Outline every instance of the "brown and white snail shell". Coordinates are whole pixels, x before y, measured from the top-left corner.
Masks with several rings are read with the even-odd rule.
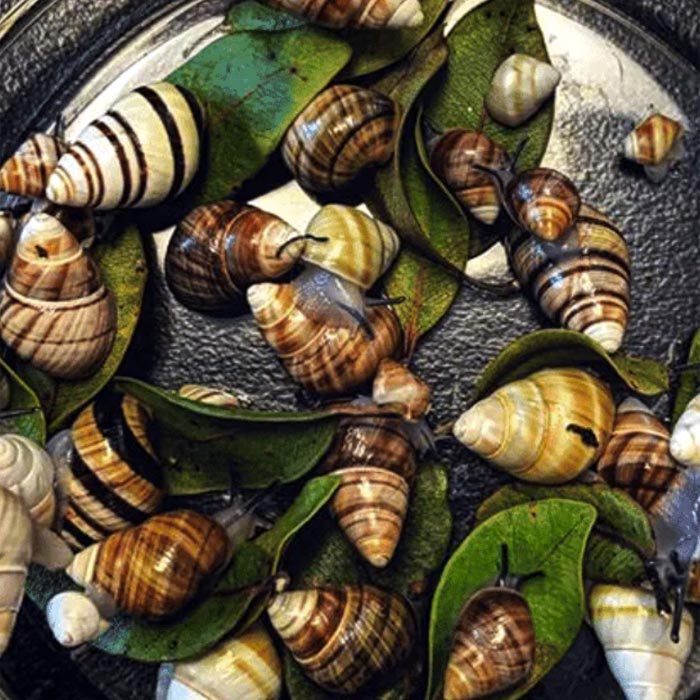
[[[21,358],[55,378],[74,379],[90,376],[102,365],[111,350],[116,332],[117,312],[115,301],[111,293],[101,282],[98,268],[71,233],[54,218],[44,214],[36,214],[23,230],[8,274],[0,303],[0,337]]]
[[[0,168],[0,190],[9,193],[32,198],[43,198],[51,174],[56,167],[61,156],[65,153],[67,146],[59,139],[53,136],[41,133],[33,133]]]
[[[683,153],[682,137],[684,129],[680,123],[660,113],[655,113],[650,115],[637,125],[624,142],[624,154],[626,158],[643,166],[646,174],[653,182],[659,182],[665,178],[671,165],[682,157]]]
[[[549,243],[521,230],[514,231],[509,238],[508,245],[511,264],[523,288],[527,290],[550,320],[560,326],[584,333],[599,343],[609,352],[616,352],[621,346],[628,323],[630,306],[630,255],[624,237],[612,221],[595,210],[584,205],[574,226],[557,241]]]
[[[94,212],[90,209],[67,207],[60,206],[44,199],[39,199],[34,201],[29,212],[21,220],[18,235],[36,214],[47,214],[55,218],[67,229],[71,232],[84,248],[89,249],[94,242],[97,234],[98,226]]]
[[[214,406],[225,408],[238,408],[241,404],[239,398],[230,392],[215,388],[201,385],[191,384],[187,384],[180,387],[178,391],[178,395],[184,398]]]
[[[410,421],[416,421],[421,419],[429,412],[431,400],[431,389],[426,383],[404,365],[390,358],[385,358],[380,364],[373,382],[372,393],[372,400],[379,405],[391,404],[401,407],[404,418]]]
[[[490,90],[486,98],[486,107],[491,117],[502,124],[512,127],[517,127],[533,116],[553,93],[561,78],[560,72],[550,64],[528,55],[520,54],[512,54],[498,68],[493,77]]]
[[[47,623],[56,641],[64,647],[73,648],[93,640],[108,630],[111,623],[102,616],[97,606],[88,596],[76,591],[68,591],[55,595],[49,602],[46,609]]]
[[[280,593],[272,597],[267,608],[270,621],[284,643],[308,676],[318,685],[332,692],[352,695],[392,670],[408,657],[415,639],[416,629],[413,614],[407,603],[400,595],[368,585],[356,584],[340,588],[320,587],[304,590]]]
[[[287,132],[283,145],[283,154],[285,162],[302,187],[312,192],[326,192],[340,190],[350,184],[365,168],[382,164],[389,160],[394,150],[399,116],[398,106],[392,99],[374,90],[347,85],[335,85],[324,90],[301,112]]]
[[[204,126],[204,112],[196,99],[188,90],[166,82],[139,87],[118,100],[107,113],[87,126],[61,157],[47,184],[46,198],[59,205],[107,210],[153,206],[179,195],[192,180],[199,166]]]
[[[454,436],[467,447],[494,465],[521,480],[555,485],[572,480],[596,462],[607,444],[613,425],[615,409],[610,390],[602,381],[581,369],[573,368],[539,370],[523,379],[508,383],[474,405],[457,420],[454,429]]]
[[[700,468],[700,393],[689,402],[674,428],[670,441],[670,451],[672,456],[681,464],[687,467],[695,469]]]

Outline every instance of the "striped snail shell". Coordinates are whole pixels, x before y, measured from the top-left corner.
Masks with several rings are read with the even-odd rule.
[[[22,232],[6,281],[0,304],[0,337],[22,359],[55,378],[76,379],[91,375],[103,364],[112,348],[116,330],[117,314],[116,303],[110,291],[101,283],[98,268],[71,233],[57,219],[45,214],[36,214]]]
[[[226,408],[239,408],[241,403],[236,395],[223,390],[201,385],[191,384],[187,384],[180,387],[178,391],[178,395],[187,399],[215,406]]]
[[[104,391],[77,416],[67,436],[58,435],[50,444],[49,448],[58,466],[66,503],[61,526],[61,536],[76,551],[104,539],[113,533],[143,522],[158,509],[165,495],[164,477],[150,438],[151,415],[133,396]]]
[[[550,64],[524,54],[513,54],[500,65],[493,76],[490,90],[486,98],[486,107],[491,117],[500,123],[512,127],[516,127],[522,124],[535,114],[553,93],[561,78],[561,73]]]
[[[59,205],[107,210],[112,209],[150,207],[177,196],[189,185],[199,166],[204,125],[204,113],[196,98],[186,89],[164,82],[142,86],[119,99],[107,113],[87,126],[70,146],[49,178],[45,194],[48,199]]]
[[[621,346],[629,318],[630,300],[630,254],[623,235],[611,221],[592,208],[584,205],[574,227],[555,243],[549,243],[522,231],[512,231],[508,243],[511,264],[523,288],[527,290],[546,315],[557,325],[584,333],[599,343],[610,353],[616,352]]]
[[[91,209],[81,209],[59,206],[45,199],[39,199],[34,201],[29,212],[22,220],[22,227],[26,226],[36,214],[47,214],[57,219],[64,227],[68,229],[84,248],[90,248],[94,242],[97,234],[97,223],[94,213]]]
[[[49,178],[67,147],[59,138],[42,133],[33,133],[0,168],[0,190],[9,193],[32,198],[40,198],[44,197]]]
[[[682,465],[692,468],[700,468],[700,394],[697,394],[689,403],[674,427],[670,442],[670,453]]]
[[[0,211],[0,275],[3,274],[5,269],[11,260],[15,244],[17,228],[17,223],[11,212],[7,211]]]
[[[432,169],[454,195],[471,213],[477,219],[489,225],[495,223],[500,211],[500,201],[498,191],[489,175],[472,167],[474,163],[500,170],[508,168],[509,160],[506,151],[483,133],[458,128],[447,131],[438,138],[431,151],[430,160]]]
[[[68,591],[56,595],[49,601],[46,611],[47,623],[58,643],[65,647],[76,647],[86,643],[98,637],[109,629],[111,623],[102,617],[95,603],[87,596],[76,591]]]
[[[296,15],[307,18],[316,23],[333,28],[379,29],[396,29],[421,26],[425,18],[418,0],[380,0],[372,2],[368,0],[336,0],[332,3],[328,0],[265,0],[266,4],[286,10]]]
[[[367,308],[366,313],[366,324],[372,331],[371,338],[355,324],[342,323],[333,318],[327,319],[307,307],[295,284],[263,283],[249,287],[248,300],[256,320],[264,337],[274,349],[292,377],[305,388],[323,394],[348,394],[372,378],[381,360],[394,354],[400,344],[401,330],[396,316],[391,308],[383,306]]]
[[[604,649],[608,665],[625,694],[627,700],[673,700],[682,676],[684,665],[692,649],[693,637],[693,620],[689,612],[685,609],[682,617],[680,638],[678,644],[671,641],[669,631],[672,623],[670,617],[659,615],[654,595],[644,590],[611,585],[597,585],[590,594],[590,614],[593,627]]]
[[[391,227],[353,207],[333,204],[325,206],[316,214],[308,225],[307,232],[310,236],[306,243],[305,250],[301,257],[303,261],[321,268],[366,290],[370,289],[389,267],[397,255],[400,245],[397,234]]]
[[[252,283],[270,280],[285,274],[296,264],[303,250],[302,240],[298,232],[280,218],[255,207],[225,200],[203,205],[193,210],[179,225],[170,240],[165,259],[166,279],[175,296],[185,305],[191,308],[207,311],[225,310],[243,304],[245,289]],[[285,245],[298,238],[299,243],[291,246]]]
[[[404,365],[390,358],[385,358],[380,364],[373,382],[372,393],[372,399],[377,405],[393,404],[401,407],[404,417],[410,421],[418,420],[424,417],[430,409],[431,397],[431,390],[428,385]]]
[[[4,410],[10,405],[11,399],[11,389],[9,379],[7,374],[4,370],[0,369],[0,411]]]
[[[318,685],[332,692],[352,694],[391,671],[409,656],[416,633],[414,617],[406,601],[398,594],[367,585],[356,584],[339,588],[319,587],[306,590],[280,593],[272,597],[268,606],[268,614],[272,624],[289,650],[308,676]]]
[[[671,164],[682,157],[683,153],[682,137],[683,133],[683,126],[678,122],[660,113],[653,113],[640,123],[634,129],[627,137],[624,143],[624,154],[626,158],[643,166],[648,177],[655,182],[659,182],[665,178]]]
[[[366,560],[375,567],[383,568],[391,561],[399,541],[408,508],[411,487],[417,468],[416,452],[403,428],[401,419],[373,417],[354,417],[341,419],[333,444],[320,467],[324,471],[340,475],[341,482],[330,503],[331,511],[348,538]]]
[[[615,409],[610,389],[594,376],[576,367],[540,370],[523,379],[508,383],[474,405],[457,420],[454,429],[454,436],[467,447],[491,463],[521,480],[547,484],[558,484],[572,480],[595,463],[608,441],[613,425]]]
[[[255,700],[279,700],[282,689],[282,665],[273,641],[263,625],[259,622],[242,634],[221,642],[201,658],[161,666],[156,700]]]
[[[289,129],[283,142],[283,154],[285,162],[302,187],[312,192],[326,192],[340,190],[349,185],[365,168],[386,163],[393,153],[399,118],[399,108],[391,98],[373,90],[347,85],[335,85],[321,92],[299,115]]]
[[[156,619],[173,615],[197,595],[200,591],[227,562],[229,554],[229,541],[225,531],[217,522],[194,511],[182,510],[154,516],[141,525],[116,533],[78,553],[67,570],[68,575],[77,583],[88,589],[94,589],[112,600],[118,609],[135,616]]]
[[[670,432],[647,406],[637,399],[629,397],[618,406],[615,422],[610,439],[598,462],[597,469],[600,476],[611,485],[625,490],[648,511],[653,511],[658,501],[664,497],[679,471],[679,467],[672,458],[669,449]]]

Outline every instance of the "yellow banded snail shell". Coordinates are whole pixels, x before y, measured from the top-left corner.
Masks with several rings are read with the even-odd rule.
[[[61,156],[65,153],[67,146],[59,138],[41,133],[33,133],[0,168],[0,190],[9,193],[32,198],[40,198],[44,197],[49,177],[56,167]]]
[[[413,614],[406,601],[398,594],[367,585],[356,584],[340,588],[320,587],[298,591],[280,593],[272,597],[268,605],[269,619],[284,643],[308,676],[318,685],[332,692],[352,694],[389,672],[406,659],[410,653],[416,632]]]
[[[46,611],[47,623],[56,641],[64,647],[73,648],[86,643],[96,638],[108,630],[110,626],[109,621],[103,618],[95,603],[87,596],[76,591],[67,591],[56,595],[49,601]]]
[[[214,406],[226,408],[237,408],[242,404],[238,397],[231,393],[223,390],[196,384],[187,384],[180,387],[178,391],[178,395],[184,398]]]
[[[700,394],[697,394],[689,403],[674,427],[670,442],[670,451],[672,456],[681,464],[687,467],[695,469],[700,468]]]
[[[139,87],[118,100],[107,113],[87,126],[61,157],[48,182],[45,197],[59,205],[100,209],[104,210],[153,206],[178,195],[189,185],[199,166],[205,115],[195,97],[186,89],[164,82]]]
[[[103,364],[112,348],[116,330],[117,314],[116,303],[110,291],[101,283],[98,269],[71,233],[54,218],[44,214],[36,214],[23,231],[6,280],[0,304],[0,337],[20,358],[57,379],[76,379],[91,375]]]
[[[682,157],[684,149],[682,144],[683,126],[678,122],[660,113],[653,113],[636,126],[626,139],[624,145],[624,154],[626,158],[643,166],[646,174],[653,182],[659,182],[665,178],[671,165]]]
[[[543,369],[523,379],[508,383],[474,405],[459,418],[454,427],[454,436],[467,447],[494,465],[521,480],[547,484],[558,484],[572,480],[596,462],[608,441],[613,425],[615,409],[609,387],[592,375],[578,368]]]
[[[416,421],[421,419],[429,412],[431,400],[431,388],[404,365],[390,358],[385,358],[380,364],[373,382],[372,393],[372,400],[379,405],[391,404],[401,407],[404,418],[410,421]]]
[[[324,192],[340,190],[350,184],[365,168],[387,162],[393,153],[399,117],[398,106],[392,99],[376,91],[348,85],[335,85],[324,90],[301,112],[287,132],[283,145],[283,154],[285,162],[302,187],[312,192]]]

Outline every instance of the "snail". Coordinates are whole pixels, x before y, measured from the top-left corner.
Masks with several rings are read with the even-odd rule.
[[[497,467],[524,481],[548,484],[558,484],[572,480],[596,462],[608,441],[613,425],[615,409],[609,388],[596,377],[578,368],[542,369],[522,379],[508,383],[474,405],[457,420],[453,430],[455,437],[467,447]]]
[[[594,209],[584,204],[574,226],[557,241],[548,242],[521,230],[512,232],[508,240],[509,255],[512,266],[523,288],[527,289],[545,314],[556,324],[585,334],[602,345],[607,352],[614,353],[620,348],[628,324],[630,304],[630,257],[627,245],[622,234],[612,221]]]
[[[524,681],[529,675],[534,664],[536,647],[534,623],[530,608],[525,598],[518,589],[524,581],[537,575],[519,576],[508,575],[508,548],[503,544],[501,572],[495,583],[482,589],[469,598],[460,613],[454,634],[451,652],[445,673],[443,696],[444,700],[468,700],[502,692]]]
[[[87,126],[61,157],[47,184],[45,197],[56,204],[105,210],[153,206],[178,195],[189,185],[199,166],[204,126],[204,112],[194,96],[183,88],[164,82],[139,87],[118,100],[107,113]]]
[[[27,225],[36,214],[47,214],[58,220],[80,243],[84,248],[89,249],[93,244],[97,236],[98,226],[94,213],[91,209],[80,209],[59,206],[44,199],[38,199],[33,202],[29,211],[20,221],[20,236],[23,227]]]
[[[356,584],[340,588],[328,587],[317,587],[306,590],[278,593],[270,599],[267,610],[270,621],[286,646],[311,680],[328,691],[351,695],[391,671],[409,656],[416,633],[415,620],[407,602],[398,594],[367,585]]]
[[[367,0],[344,0],[332,2],[328,0],[316,0],[312,3],[308,0],[264,0],[269,5],[286,10],[294,14],[332,28],[345,28],[382,30],[421,26],[425,18],[418,0],[380,0],[374,3]]]
[[[550,64],[525,54],[513,54],[500,64],[493,77],[485,104],[490,116],[503,125],[517,127],[532,117],[553,93],[561,78],[561,73]]]
[[[363,326],[333,314],[326,303],[316,306],[317,299],[310,293],[301,292],[296,283],[286,284],[262,283],[249,287],[247,295],[254,316],[265,339],[275,350],[291,376],[305,388],[321,394],[340,394],[349,393],[373,377],[381,360],[394,354],[399,346],[401,331],[396,315],[391,308],[380,306],[367,308]],[[319,275],[312,275],[311,282],[319,281]]]
[[[47,624],[58,643],[65,647],[73,648],[89,642],[101,635],[109,629],[111,623],[103,617],[95,603],[88,596],[76,591],[68,591],[56,595],[50,599],[46,609]]]
[[[682,141],[683,127],[680,123],[660,113],[655,113],[650,115],[637,125],[627,137],[624,144],[624,154],[626,158],[643,166],[646,175],[655,183],[661,182],[666,176],[671,166],[684,155],[684,149]]]
[[[164,477],[158,459],[151,442],[151,417],[147,409],[133,397],[108,391],[100,394],[95,401],[81,411],[70,429],[54,437],[49,444],[49,449],[58,467],[60,481],[66,502],[61,521],[61,536],[75,550],[79,550],[104,539],[112,533],[129,528],[144,521],[158,509],[165,495]]]
[[[273,642],[262,623],[258,622],[239,636],[224,640],[200,658],[160,665],[156,700],[255,700],[278,700],[282,690],[282,664]]]
[[[674,428],[670,442],[670,451],[672,456],[681,464],[687,467],[695,469],[700,468],[700,393],[689,402]]]
[[[240,408],[241,402],[238,397],[226,391],[210,387],[193,384],[187,384],[180,387],[178,391],[178,395],[187,399],[215,406],[226,408]]]
[[[98,268],[71,233],[56,219],[46,214],[36,214],[22,231],[0,301],[0,337],[22,359],[55,378],[76,379],[91,375],[103,364],[112,348],[116,331],[117,309],[113,295],[101,282]]]
[[[499,170],[505,170],[509,164],[509,159],[505,150],[483,133],[464,129],[451,129],[442,134],[435,142],[431,150],[430,159],[431,167],[436,174],[475,218],[489,225],[495,222],[500,212],[500,202],[497,190],[492,180],[487,174],[472,167],[476,163]]]
[[[412,372],[404,365],[390,358],[386,358],[380,363],[373,382],[372,393],[372,400],[379,405],[391,404],[401,407],[404,418],[409,421],[421,420],[430,410],[431,396],[431,390],[429,386]]]
[[[226,310],[243,304],[245,290],[250,284],[273,279],[285,274],[295,265],[303,251],[303,238],[294,229],[279,218],[255,207],[224,200],[204,205],[193,210],[178,226],[169,243],[165,260],[166,279],[176,298],[188,307],[206,311]]]
[[[608,665],[628,700],[673,700],[681,679],[685,663],[692,649],[693,635],[693,618],[687,610],[683,611],[680,639],[679,643],[672,643],[669,638],[670,619],[657,614],[653,595],[644,590],[611,585],[595,585],[590,596],[590,614],[592,625],[604,649]]]
[[[347,85],[334,85],[321,92],[299,115],[288,130],[283,143],[283,157],[291,172],[304,189],[318,193],[336,191],[348,186],[365,168],[383,164],[391,158],[394,149],[399,117],[399,108],[392,99],[374,90]]]
[[[57,137],[41,133],[33,133],[0,168],[0,190],[9,193],[32,198],[44,198],[49,177],[56,167],[62,155],[66,152],[67,146]]]

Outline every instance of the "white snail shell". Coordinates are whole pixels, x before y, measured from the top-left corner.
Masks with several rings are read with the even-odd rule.
[[[84,594],[74,591],[60,593],[49,601],[46,612],[47,622],[55,638],[62,646],[69,647],[79,646],[92,640],[106,632],[111,623],[103,618],[94,602]]]
[[[700,468],[700,394],[697,394],[689,403],[677,423],[671,435],[670,448],[671,454],[679,463],[692,468]]]

